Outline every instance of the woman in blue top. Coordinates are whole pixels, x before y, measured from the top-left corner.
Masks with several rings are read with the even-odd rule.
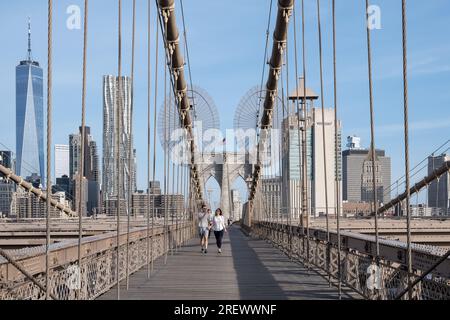
[[[224,233],[227,232],[225,221],[222,211],[219,207],[215,212],[215,216],[212,219],[212,228],[214,232],[218,249],[218,253],[222,253],[222,244]]]

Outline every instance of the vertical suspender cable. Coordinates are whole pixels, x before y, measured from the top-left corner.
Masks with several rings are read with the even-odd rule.
[[[175,172],[176,170],[175,159],[172,159],[172,199],[171,203],[172,217],[172,226],[173,228],[176,212],[176,199],[175,178]],[[174,236],[172,236],[172,250],[171,252],[173,256],[174,251],[174,247],[176,247],[177,243],[176,239],[177,235],[177,223],[175,220],[176,228],[175,226]],[[176,119],[178,118],[176,117],[177,111],[177,107],[175,103],[173,107],[174,108],[173,125],[174,125],[173,129],[174,131],[177,127],[176,123],[177,123]],[[173,242],[175,238],[175,245]],[[175,85],[176,87],[176,83],[175,81]]]
[[[327,242],[327,270],[329,277],[330,282],[330,263],[329,259],[330,241],[329,222],[328,191],[327,161],[326,142],[325,116],[324,94],[323,71],[323,65],[322,42],[322,32],[321,23],[320,4],[320,0],[317,0],[318,29],[319,43],[320,76],[321,96],[322,132],[323,154],[324,172],[325,194],[325,207],[326,220]]]
[[[46,227],[46,285],[46,300],[49,300],[50,296],[50,258],[51,230],[50,222],[51,218],[51,159],[52,117],[52,40],[53,4],[53,0],[48,0],[48,57],[47,75],[48,79],[47,86],[47,173],[46,171],[47,179],[46,183],[47,187],[47,197],[46,202],[47,206]]]
[[[256,126],[259,126],[259,122],[261,111],[261,105],[263,92],[263,84],[265,75],[265,71],[267,63],[268,50],[270,31],[271,20],[273,5],[273,0],[271,0],[269,9],[268,22],[266,32],[266,40],[264,56],[263,63],[262,73],[260,85],[260,96],[258,102],[259,103],[258,110]],[[273,166],[271,164],[271,170]],[[272,211],[272,208],[269,210]],[[272,225],[272,220],[271,223]]]
[[[189,81],[191,88],[192,95],[191,99],[192,99],[191,103],[192,103],[194,109],[194,113],[196,112],[195,111],[194,90],[192,76],[190,59],[188,41],[186,28],[184,10],[183,0],[180,0],[181,13],[182,15],[183,30],[185,42],[185,47],[189,76]],[[194,129],[194,125],[193,123],[193,127]]]
[[[403,73],[404,95],[404,128],[405,150],[405,173],[406,195],[407,232],[407,243],[408,265],[408,294],[409,300],[413,300],[412,275],[412,259],[411,236],[411,223],[410,200],[410,184],[409,161],[409,117],[408,94],[408,75],[407,70],[408,66],[407,53],[407,27],[406,4],[406,0],[402,0],[402,35],[403,57]]]
[[[147,141],[147,205],[146,209],[147,235],[147,278],[150,278],[150,262],[153,258],[154,255],[150,256],[150,241],[153,242],[153,236],[151,240],[150,239],[150,211],[151,201],[150,197],[151,191],[150,192],[151,182],[150,184],[151,178],[151,0],[148,0],[147,3],[148,8],[147,9],[147,72]]]
[[[280,216],[279,229],[280,229],[278,233],[279,235],[283,236],[282,232],[283,218],[284,211],[286,211],[286,213],[289,206],[289,191],[284,190],[281,187],[281,196],[283,200],[283,190],[284,192],[285,202],[285,207],[283,206],[282,214]],[[280,75],[280,77],[282,85],[282,89],[281,87],[282,93],[281,101],[282,111],[282,121],[285,121],[286,108],[285,107],[285,101],[284,86],[283,73],[281,70]],[[280,167],[281,177],[285,177],[284,167],[280,161]],[[283,148],[282,144],[280,144],[279,149],[280,159],[282,159],[283,155]],[[279,241],[278,245],[282,248],[282,241]],[[279,240],[283,240],[281,236]],[[286,179],[289,183],[289,181],[286,176]]]
[[[302,171],[301,167],[304,163],[304,160],[302,159],[302,155],[301,140],[302,142],[301,133],[300,107],[299,99],[299,95],[298,88],[299,90],[298,63],[298,59],[297,36],[297,12],[294,6],[293,13],[294,37],[295,62],[295,73],[296,83],[295,96],[294,98],[296,103],[297,123],[298,129],[297,127],[298,140],[299,146],[298,144],[299,160],[299,176],[302,177]],[[301,214],[299,211],[299,221],[298,226],[302,225],[303,217],[303,211]],[[304,189],[302,188],[302,194],[303,196]],[[299,205],[298,210],[301,210]],[[300,198],[298,203],[300,204]],[[302,204],[302,208],[303,206],[305,204]],[[303,200],[304,197],[302,196]]]
[[[153,159],[152,164],[153,168],[152,177],[152,182],[154,183],[156,179],[156,136],[157,110],[158,88],[158,81],[159,45],[159,30],[160,32],[158,21],[158,15],[156,21],[155,49],[155,85],[154,100],[153,137]],[[152,231],[151,254],[151,273],[153,273],[154,265],[154,257],[153,257],[155,230],[155,214],[156,196],[157,195],[153,194],[152,199],[153,200],[152,207]],[[150,0],[149,1],[149,7],[150,5]]]
[[[294,34],[295,60],[295,68],[296,86],[295,95],[297,119],[298,148],[299,156],[299,176],[302,182],[299,186],[301,189],[301,197],[297,194],[298,200],[298,211],[299,209],[298,215],[299,219],[298,226],[304,227],[305,209],[307,200],[306,199],[306,191],[304,183],[306,177],[304,174],[305,159],[303,149],[305,148],[306,144],[303,139],[303,135],[301,122],[300,118],[301,118],[300,102],[299,81],[299,73],[297,35],[297,11],[294,6],[293,12]],[[299,257],[301,257],[300,251],[305,249],[304,245],[305,243],[303,240],[303,248],[299,244],[298,253]],[[303,131],[307,130],[306,129],[306,116],[303,120]]]
[[[171,206],[171,224],[173,229],[174,221],[175,217],[174,216],[176,211],[175,208],[176,195],[175,194],[175,167],[176,169],[175,163],[175,159],[172,159],[172,185]],[[173,121],[173,129],[174,131],[177,126],[176,127],[176,122],[177,116],[176,118],[177,111],[177,107],[175,103],[173,106],[174,110]],[[176,240],[174,245],[174,239],[176,239],[177,232],[176,227],[174,232],[175,234],[172,238],[171,254],[173,255],[174,251],[174,246],[177,246],[176,245]],[[175,84],[176,87],[176,81],[174,84]],[[175,102],[175,97],[174,100]]]
[[[335,180],[336,202],[336,220],[337,236],[338,240],[337,247],[338,273],[338,293],[339,299],[342,299],[341,264],[341,250],[340,215],[341,214],[340,199],[341,195],[340,190],[339,167],[340,149],[338,138],[338,110],[337,87],[337,78],[336,45],[336,19],[335,0],[332,0],[332,17],[333,39],[333,65],[334,99],[334,106],[335,138]]]
[[[194,92],[194,88],[192,82],[191,64],[189,56],[189,48],[186,29],[186,24],[184,16],[184,9],[183,0],[180,0],[181,14],[183,22],[183,27],[184,41],[185,47],[186,57],[188,64],[189,75],[189,79],[191,86],[192,93],[191,102],[195,109]],[[185,169],[187,168],[183,168],[183,164],[181,168]],[[187,173],[183,171],[184,175]],[[185,193],[186,197],[188,197],[187,193],[186,195]],[[184,178],[186,179],[186,175]],[[187,139],[186,142],[187,144]]]
[[[286,42],[285,58],[286,68],[286,97],[287,119],[288,133],[289,145],[292,143],[291,138],[292,138],[291,131],[291,109],[289,103],[289,97],[290,93],[289,88],[289,41],[287,37]],[[291,226],[292,218],[293,211],[291,207],[294,202],[296,201],[292,201],[294,197],[293,196],[291,191],[290,180],[288,176],[288,185],[289,183],[288,191],[289,189],[288,196],[288,214],[286,218],[286,223],[288,227],[288,252],[291,256],[292,240],[292,233],[291,235],[292,230]],[[294,195],[295,195],[295,190],[293,191]],[[288,152],[290,153],[290,149]],[[295,212],[295,205],[294,210]],[[290,148],[290,146],[287,147]]]
[[[164,126],[165,130],[164,135],[164,143],[165,147],[164,154],[164,192],[165,196],[164,211],[164,264],[168,263],[167,262],[168,238],[168,218],[167,214],[168,208],[168,181],[167,177],[168,173],[168,149],[168,125],[167,112],[169,112],[167,104],[167,70],[168,66],[167,45],[167,33],[166,35],[167,27],[167,19],[165,25],[163,33],[164,39],[165,60],[164,75],[165,79],[164,80]]]
[[[306,218],[305,225],[306,223],[307,252],[306,256],[307,268],[309,271],[310,267],[310,239],[309,235],[310,229],[309,230],[310,220],[310,214],[309,197],[308,199],[309,192],[309,188],[308,181],[309,177],[308,166],[307,138],[308,122],[307,97],[306,89],[307,87],[307,79],[306,56],[306,50],[305,27],[305,7],[304,0],[302,0],[302,53],[303,75],[303,80],[304,84],[303,89],[303,106],[304,126],[305,126],[303,134],[303,157],[305,162],[303,168],[303,187],[305,191],[304,206],[304,213],[306,214]]]
[[[185,57],[188,63],[189,74],[191,87],[192,95],[192,100],[191,102],[195,109],[193,86],[192,81],[192,76],[190,66],[189,52],[187,35],[185,19],[183,2],[184,1],[180,0],[180,4],[182,17],[183,29],[184,42],[185,46]],[[183,176],[183,166],[181,163],[181,167],[182,173],[181,173]],[[182,176],[181,183],[181,187],[183,184],[183,178]],[[177,222],[177,228],[176,228],[178,231],[178,219]],[[183,230],[182,237],[184,234],[184,228],[183,226]],[[180,120],[180,127],[182,127],[182,124]],[[183,211],[183,216],[184,214],[184,209]],[[178,170],[180,169],[179,167]]]
[[[270,1],[268,20],[267,28],[266,33],[266,40],[264,56],[263,61],[262,73],[260,85],[259,99],[258,102],[259,106],[258,107],[256,124],[257,128],[259,126],[259,122],[261,110],[261,106],[263,91],[263,83],[265,74],[265,70],[267,62],[268,49],[270,32],[271,19],[273,4],[273,0]]]
[[[86,100],[86,79],[87,57],[87,41],[88,19],[88,0],[84,0],[84,33],[83,54],[82,95],[82,113],[81,136],[81,157],[79,174],[78,175],[80,179],[79,184],[79,209],[78,213],[79,217],[78,236],[78,265],[79,271],[81,276],[81,268],[82,255],[81,251],[82,241],[82,235],[83,231],[82,227],[83,210],[82,212],[83,204],[83,184],[84,170],[85,141],[86,130],[85,129]],[[82,291],[81,284],[81,277],[78,290],[78,300],[81,300]]]
[[[373,92],[372,69],[372,61],[370,27],[368,24],[369,22],[369,0],[366,0],[366,26],[367,38],[368,60],[368,67],[369,87],[370,109],[370,115],[371,137],[371,151],[372,165],[373,203],[375,215],[375,227],[376,249],[376,259],[378,264],[379,256],[379,243],[378,220],[378,201],[377,197],[376,166],[376,158],[374,124],[374,113]]]
[[[122,81],[121,77],[122,69],[122,22],[122,1],[118,0],[118,77],[116,99],[116,157],[117,183],[116,187],[117,201],[117,247],[116,268],[117,296],[117,300],[120,300],[120,215],[121,203],[120,198],[121,194],[120,190],[121,186],[121,159],[120,144],[121,122],[120,118],[122,114],[121,109],[122,91]]]
[[[171,168],[170,164],[171,160],[170,151],[170,133],[171,135],[170,129],[172,116],[171,109],[172,105],[172,101],[176,102],[172,100],[172,96],[173,90],[169,90],[168,99],[168,105],[166,105],[167,108],[165,114],[166,128],[167,158],[167,190],[166,197],[165,214],[167,215],[170,213],[171,217],[170,226],[169,223],[169,216],[167,216],[167,249],[173,255],[173,242],[171,229],[173,224],[173,214],[172,210],[173,204],[173,200],[171,192],[171,185],[170,181],[171,173]],[[172,84],[171,70],[172,64],[172,55],[170,51],[167,34],[167,28],[168,22],[169,21],[165,20],[164,37],[166,61],[166,68],[169,73],[168,75],[170,83]],[[166,261],[167,259],[168,251],[166,254]],[[173,189],[173,183],[172,185],[172,191]]]
[[[134,80],[135,58],[135,41],[136,19],[136,0],[133,0],[132,5],[132,10],[133,14],[132,21],[132,44],[131,79],[131,100],[129,114],[129,119],[127,119],[129,123],[129,127],[128,150],[128,201],[127,228],[126,261],[126,283],[127,291],[129,288],[129,265],[130,261],[129,252],[130,228],[130,217],[132,213],[132,196],[134,191],[133,166],[134,166],[133,155],[134,152],[133,147],[133,124],[134,90]]]

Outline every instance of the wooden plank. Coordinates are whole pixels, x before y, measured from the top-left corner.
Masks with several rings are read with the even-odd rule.
[[[336,287],[330,287],[325,279],[313,271],[307,271],[305,267],[294,262],[264,241],[251,239],[244,236],[238,227],[233,227],[224,240],[223,252],[220,256],[216,249],[214,236],[211,237],[208,254],[201,254],[198,240],[192,241],[178,251],[173,256],[169,255],[166,266],[160,258],[155,264],[155,270],[153,275],[148,281],[146,269],[138,272],[130,277],[130,288],[127,292],[125,285],[121,290],[121,299],[126,300],[255,300],[338,299]],[[105,300],[116,300],[116,289],[114,288],[98,299]]]

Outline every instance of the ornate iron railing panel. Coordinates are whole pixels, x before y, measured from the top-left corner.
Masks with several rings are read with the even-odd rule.
[[[84,256],[80,268],[78,268],[76,260],[68,263],[52,265],[50,279],[50,291],[58,300],[74,300],[79,298],[85,300],[95,299],[115,286],[117,282],[117,259],[118,249],[117,245],[105,246],[103,242],[109,234],[86,243],[92,253]],[[191,224],[181,223],[176,230],[175,225],[165,233],[162,228],[158,228],[153,239],[153,252],[147,252],[147,237],[143,236],[147,232],[137,232],[138,237],[130,237],[129,254],[129,269],[130,275],[147,265],[147,257],[152,261],[160,257],[170,250],[169,242],[176,246],[193,237],[193,229]],[[0,262],[0,300],[40,300],[45,299],[45,293],[28,279],[22,276],[16,276],[13,271],[10,280],[6,270],[12,266]],[[120,259],[120,280],[126,279],[126,245],[121,242],[119,251]],[[33,276],[39,283],[45,284],[45,273],[41,272]],[[22,258],[19,262],[26,267],[28,262],[37,257]],[[58,250],[66,250],[65,254],[69,253],[70,247],[66,248],[58,248]],[[164,249],[165,235],[172,241],[167,241]],[[99,244],[103,248],[96,248]]]
[[[384,257],[378,262],[371,253],[370,242],[364,246],[365,250],[343,245],[341,251],[341,261],[338,261],[338,251],[336,243],[332,242],[328,243],[321,236],[317,237],[319,230],[312,230],[308,239],[302,228],[275,224],[271,222],[254,222],[253,226],[254,234],[269,241],[292,258],[304,264],[312,266],[324,272],[335,282],[339,279],[339,263],[341,267],[341,281],[346,286],[367,299],[389,300],[394,299],[404,290],[408,287],[408,274],[406,265],[397,261],[392,261]],[[445,269],[440,268],[438,272],[432,273],[422,281],[413,287],[413,298],[420,300],[450,300],[450,277],[445,275]],[[413,281],[419,277],[426,269],[418,267],[431,259],[419,250],[415,255],[422,256],[424,261],[418,261],[411,276]],[[397,248],[404,248],[403,243],[397,242]],[[389,242],[394,248],[395,243]],[[309,260],[307,251],[309,247]],[[407,294],[402,298],[407,299]]]

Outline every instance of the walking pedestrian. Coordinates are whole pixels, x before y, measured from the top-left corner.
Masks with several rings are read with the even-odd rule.
[[[206,254],[207,253],[208,245],[208,241],[210,226],[210,222],[211,218],[206,205],[204,203],[202,206],[201,212],[198,213],[198,217],[199,223],[198,221],[199,233],[201,249],[201,252]]]
[[[219,208],[215,211],[215,215],[212,219],[212,227],[215,235],[217,247],[218,247],[218,253],[221,254],[222,252],[222,246],[224,234],[225,233],[227,232],[225,221],[222,210]]]

